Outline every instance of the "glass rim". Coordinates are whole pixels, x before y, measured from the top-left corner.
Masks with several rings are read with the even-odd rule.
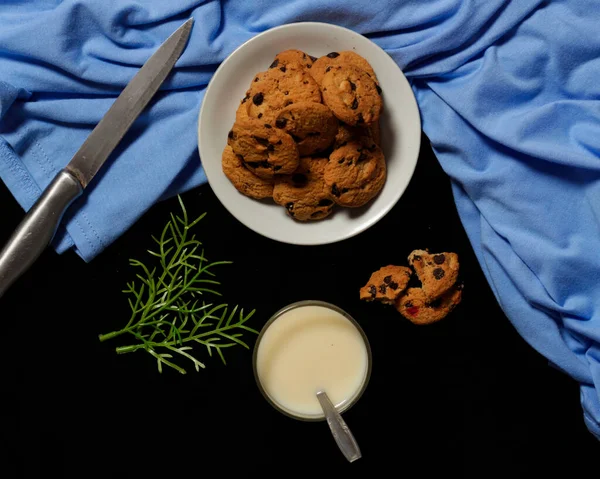
[[[296,415],[285,409],[274,401],[268,394],[264,388],[260,380],[257,369],[257,355],[261,340],[268,329],[279,317],[290,310],[305,306],[321,306],[330,309],[339,313],[352,323],[354,327],[358,330],[364,342],[367,354],[367,368],[364,379],[359,390],[353,397],[340,407],[336,408],[340,414],[345,412],[355,405],[362,396],[370,380],[372,369],[372,353],[369,341],[366,334],[358,322],[347,312],[341,308],[329,302],[318,300],[301,300],[287,305],[275,312],[267,321],[260,331],[254,346],[252,360],[252,364],[255,381],[259,390],[268,403],[275,409],[286,416],[298,420],[308,422],[318,422],[325,421],[325,416],[311,417]]]

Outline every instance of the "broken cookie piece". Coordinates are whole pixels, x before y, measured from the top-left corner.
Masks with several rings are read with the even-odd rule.
[[[412,273],[409,267],[389,265],[381,268],[373,273],[365,286],[360,289],[360,299],[367,301],[378,301],[385,304],[393,304],[395,300],[406,288]]]
[[[458,278],[459,268],[458,254],[448,252],[432,254],[425,250],[414,250],[408,257],[408,262],[414,269],[418,277],[422,284],[422,290],[428,301],[432,301],[441,296],[452,288]]]
[[[423,289],[419,288],[410,288],[401,296],[397,299],[395,304],[396,308],[403,316],[416,325],[426,325],[434,323],[444,318],[461,302],[462,296],[462,285],[456,285],[433,301],[429,300]]]

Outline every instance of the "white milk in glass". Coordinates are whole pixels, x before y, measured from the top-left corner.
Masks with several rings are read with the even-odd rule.
[[[365,340],[353,323],[337,311],[318,305],[306,305],[292,308],[281,315],[265,330],[258,346],[256,358],[256,369],[259,381],[269,398],[282,409],[295,416],[312,419],[324,416],[316,396],[317,391],[324,389],[335,406],[339,409],[356,398],[367,378],[369,357]]]

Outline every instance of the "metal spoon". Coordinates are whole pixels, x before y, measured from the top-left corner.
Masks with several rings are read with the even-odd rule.
[[[355,439],[347,425],[330,400],[325,391],[322,390],[317,392],[317,397],[324,413],[332,434],[339,448],[349,462],[353,462],[362,457],[360,449]]]

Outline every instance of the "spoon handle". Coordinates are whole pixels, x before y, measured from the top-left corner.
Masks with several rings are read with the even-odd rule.
[[[317,397],[323,410],[332,434],[339,448],[349,462],[352,462],[362,457],[360,449],[355,439],[347,425],[327,395],[324,391],[318,391]]]

